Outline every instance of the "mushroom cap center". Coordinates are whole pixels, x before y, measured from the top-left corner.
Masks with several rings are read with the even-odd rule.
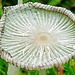
[[[36,44],[41,45],[47,45],[51,43],[53,43],[54,39],[52,35],[53,34],[42,32],[43,33],[39,33],[35,38],[36,38],[36,42],[35,40]]]
[[[46,42],[48,40],[49,36],[48,34],[40,34],[38,37],[39,41],[42,42]]]

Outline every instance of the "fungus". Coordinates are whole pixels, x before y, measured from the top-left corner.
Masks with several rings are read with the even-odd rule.
[[[75,55],[75,15],[70,11],[66,9],[61,7],[57,7],[49,5],[45,5],[40,3],[36,3],[28,2],[29,3],[13,6],[5,7],[4,9],[4,13],[5,17],[3,18],[6,20],[3,20],[4,24],[3,29],[1,31],[2,34],[1,43],[2,48],[1,46],[2,51],[1,58],[5,60],[7,62],[16,66],[20,68],[22,68],[30,70],[41,70],[50,68],[57,67],[67,62],[72,59]],[[42,75],[43,75],[41,71],[40,73]]]

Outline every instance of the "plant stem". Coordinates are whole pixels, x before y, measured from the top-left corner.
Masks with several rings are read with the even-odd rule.
[[[23,2],[23,0],[18,0],[18,4],[22,4]]]
[[[46,75],[46,70],[40,70],[39,73],[39,75]]]
[[[9,64],[8,69],[7,75],[19,75],[19,68],[15,66]]]

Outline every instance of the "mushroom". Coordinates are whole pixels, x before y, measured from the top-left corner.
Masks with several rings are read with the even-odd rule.
[[[1,40],[2,32],[4,27],[5,21],[5,15],[4,13],[0,21],[0,57],[1,55]]]
[[[4,26],[3,30],[0,32],[2,32],[1,45],[2,46],[1,49],[2,49],[1,58],[13,65],[17,66],[16,68],[18,69],[17,67],[22,68],[29,70],[40,70],[40,75],[44,75],[45,71],[46,73],[45,69],[56,67],[57,67],[67,62],[73,58],[74,58],[75,54],[75,15],[70,11],[65,8],[52,6],[51,5],[47,5],[39,3],[35,3],[29,2],[25,4],[22,4],[13,6],[5,7],[4,10],[5,20],[2,21]],[[8,75],[10,75],[9,72]],[[12,67],[14,66],[9,66]],[[14,69],[15,71],[15,67]],[[9,68],[8,70],[10,70]]]

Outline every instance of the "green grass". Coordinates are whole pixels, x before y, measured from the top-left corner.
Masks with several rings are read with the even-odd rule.
[[[65,64],[63,65],[64,69],[64,75],[75,75],[75,58]],[[7,75],[8,63],[7,63],[3,60],[0,58],[0,75]],[[19,71],[19,75],[39,75],[39,70],[37,71],[29,71],[24,69],[20,69]],[[57,68],[53,68],[51,69],[47,69],[46,72],[47,72],[46,75],[58,75],[60,74],[57,74],[56,69]]]

